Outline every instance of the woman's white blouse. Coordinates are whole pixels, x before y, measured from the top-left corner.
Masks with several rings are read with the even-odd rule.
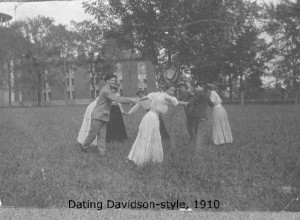
[[[148,96],[147,96],[151,102],[151,110],[154,110],[164,114],[167,113],[168,109],[168,102],[164,99],[166,99],[170,100],[171,104],[175,106],[178,105],[178,100],[174,97],[171,96],[164,92],[155,92],[148,94]]]
[[[213,104],[214,106],[219,105],[223,102],[222,101],[220,97],[219,96],[216,91],[211,91],[210,94],[209,99],[210,97],[210,100]]]

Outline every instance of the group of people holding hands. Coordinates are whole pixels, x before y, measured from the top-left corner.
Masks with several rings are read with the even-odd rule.
[[[163,161],[163,156],[162,139],[168,138],[172,149],[176,149],[176,131],[175,122],[180,119],[176,118],[175,109],[177,105],[183,105],[185,110],[187,131],[196,151],[200,153],[204,148],[204,141],[208,123],[207,109],[209,105],[212,109],[212,138],[215,145],[227,144],[233,141],[227,114],[223,106],[221,105],[222,101],[212,85],[205,86],[204,84],[197,83],[192,87],[187,88],[184,83],[179,83],[177,97],[176,99],[176,86],[170,83],[166,83],[163,90],[159,90],[146,95],[144,91],[137,91],[138,98],[121,97],[117,92],[117,79],[115,75],[109,75],[105,77],[106,84],[101,90],[98,97],[87,107],[82,125],[77,139],[81,146],[82,152],[87,152],[91,145],[97,145],[100,156],[106,156],[106,143],[113,140],[120,141],[127,139],[127,136],[122,114],[131,114],[141,108],[145,109],[145,114],[140,123],[138,133],[127,158],[130,161],[139,166],[141,166],[150,161],[159,163]],[[123,109],[120,103],[132,103],[136,104],[126,113]]]

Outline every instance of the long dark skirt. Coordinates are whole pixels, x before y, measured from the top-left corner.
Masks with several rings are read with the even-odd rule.
[[[107,125],[106,140],[107,143],[109,143],[113,141],[117,141],[120,142],[127,139],[127,134],[123,118],[120,108],[118,105],[112,105],[110,113],[110,120]]]
[[[159,121],[160,129],[161,139],[164,140],[170,140],[170,137],[168,132],[165,126],[165,124],[161,116],[159,116]]]
[[[159,123],[160,129],[161,139],[164,140],[170,140],[170,137],[168,132],[165,126],[165,124],[161,116],[159,116]],[[148,111],[150,110],[146,110],[146,114]]]

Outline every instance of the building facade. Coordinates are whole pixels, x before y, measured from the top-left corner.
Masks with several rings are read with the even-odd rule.
[[[1,106],[9,105],[9,97],[11,94],[11,104],[14,105],[16,100],[18,100],[20,95],[14,85],[15,74],[14,67],[14,60],[11,60],[7,61],[3,62],[5,63],[0,63],[0,106]],[[9,28],[10,26],[10,21],[12,18],[11,16],[0,12],[0,27],[3,28]],[[10,95],[9,93],[10,90]]]
[[[58,79],[50,81],[46,80],[42,85],[41,102],[42,105],[57,105],[80,104],[88,104],[98,95],[105,82],[101,79],[97,84],[95,75],[98,59],[96,55],[85,66],[76,66],[70,61],[65,67],[65,74],[60,72]],[[109,40],[104,44],[102,53],[107,57],[112,58],[114,65],[113,71],[120,85],[118,93],[122,96],[126,96],[135,97],[138,90],[144,90],[147,92],[152,92],[156,90],[156,78],[155,69],[150,61],[142,59],[140,54],[126,51],[122,51],[118,49],[114,40]],[[18,62],[23,62],[16,60],[12,60],[10,64],[10,77],[7,76],[9,71],[5,66],[0,69],[3,83],[2,89],[0,89],[0,106],[9,106],[9,91],[7,87],[9,78],[11,87],[10,94],[11,106],[34,106],[38,104],[38,93],[36,77],[34,73],[22,73],[21,69],[15,70],[13,66],[17,66]],[[4,22],[6,26],[8,17],[5,17]]]
[[[78,67],[76,68],[69,68],[64,81],[47,82],[43,83],[41,96],[42,100],[42,105],[57,105],[80,104],[88,104],[98,95],[100,90],[106,83],[101,79],[98,84],[95,85],[95,91],[91,83],[92,75],[88,70],[82,67]],[[140,59],[138,60],[120,60],[116,62],[116,66],[114,74],[117,76],[117,80],[120,85],[118,93],[122,96],[126,96],[135,97],[138,90],[143,90],[147,92],[152,92],[156,90],[156,79],[154,67],[150,61]],[[22,82],[19,82],[17,87],[12,86],[11,94],[12,106],[34,106],[38,104],[38,97],[36,88],[31,87],[30,84],[22,83],[24,79],[20,78]],[[0,91],[0,106],[8,106],[8,92]],[[12,76],[11,81],[12,85],[14,85],[14,79]]]

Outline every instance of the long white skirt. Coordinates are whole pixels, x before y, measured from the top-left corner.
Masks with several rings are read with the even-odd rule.
[[[139,126],[138,134],[134,143],[128,156],[128,160],[130,160],[140,166],[145,164],[145,163],[150,161],[155,162],[163,162],[163,151],[160,132],[159,129],[159,118],[157,113],[153,111],[148,111],[143,118]]]
[[[88,106],[84,115],[83,121],[81,126],[77,140],[80,144],[83,144],[85,140],[88,135],[89,129],[90,131],[91,121],[91,116],[92,112],[96,105],[96,104],[95,100],[94,102],[90,103],[90,105]],[[97,138],[95,138],[91,145],[97,145]]]
[[[216,146],[217,145],[228,143],[232,143],[233,141],[231,130],[229,123],[228,118],[226,111],[223,106],[219,105],[218,105],[213,108],[212,118],[213,142]]]

